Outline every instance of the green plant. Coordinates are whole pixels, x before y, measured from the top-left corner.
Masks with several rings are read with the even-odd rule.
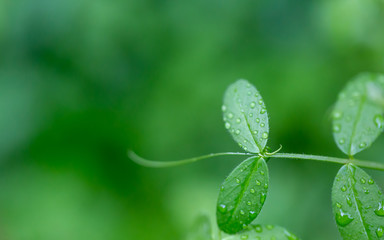
[[[336,223],[343,239],[384,239],[384,196],[372,178],[359,167],[362,167],[384,171],[384,164],[354,159],[354,155],[370,146],[384,129],[384,75],[365,73],[359,75],[349,83],[339,95],[338,100],[333,111],[333,134],[337,145],[349,158],[339,158],[304,154],[278,153],[281,148],[274,152],[270,152],[267,143],[269,132],[267,111],[263,99],[255,87],[245,80],[239,80],[227,88],[222,109],[225,126],[239,146],[249,153],[218,153],[172,162],[159,162],[147,160],[140,157],[130,150],[129,157],[138,164],[149,167],[171,167],[193,162],[208,158],[225,155],[243,155],[249,157],[237,166],[224,181],[220,190],[217,203],[217,222],[219,229],[229,235],[224,239],[299,239],[294,235],[280,227],[256,225],[251,224],[259,214],[267,197],[269,178],[267,162],[272,158],[287,158],[313,160],[343,164],[335,179],[332,190],[332,205]],[[211,234],[208,234],[210,227],[206,227],[199,239],[212,239]],[[205,226],[209,221],[201,221],[199,226]]]

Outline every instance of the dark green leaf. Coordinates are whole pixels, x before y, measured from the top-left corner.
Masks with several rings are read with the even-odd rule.
[[[189,234],[188,235],[187,240],[212,240],[212,233],[211,224],[209,218],[205,215],[200,215],[196,220]]]
[[[333,114],[333,132],[336,143],[341,150],[346,154],[351,156],[369,147],[384,129],[384,120],[383,116],[384,112],[384,75],[366,74],[361,74],[351,81],[339,95]]]
[[[224,120],[226,129],[228,129],[236,142],[245,150],[254,153],[258,153],[263,151],[267,142],[269,132],[268,117],[265,105],[260,94],[255,87],[245,80],[238,80],[227,88],[224,98],[224,104],[222,107]]]
[[[261,210],[266,198],[268,187],[269,178],[267,165],[264,159],[260,158],[252,157],[244,161],[235,168],[222,184],[218,199],[217,208],[217,220],[219,228],[226,233],[233,234],[240,231],[249,224],[257,217]]]
[[[234,235],[224,239],[227,240],[280,240],[297,240],[300,239],[293,234],[288,231],[284,228],[278,226],[268,225],[250,225],[247,229],[235,235]]]
[[[334,181],[332,192],[332,200],[333,210],[338,228],[343,238],[343,239],[354,240],[352,239],[361,240],[384,239],[383,233],[384,225],[384,197],[378,186],[374,182],[370,176],[361,169],[351,164],[347,164],[340,169]]]

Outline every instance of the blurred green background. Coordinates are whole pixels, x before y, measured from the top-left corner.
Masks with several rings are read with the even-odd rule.
[[[0,0],[0,240],[57,240],[104,239],[183,240],[195,218],[201,213],[208,213],[214,223],[215,202],[221,182],[243,158],[225,157],[170,169],[150,169],[135,165],[126,156],[127,149],[133,149],[145,158],[169,161],[213,152],[241,151],[223,127],[221,112],[222,96],[227,86],[239,78],[245,78],[257,86],[267,104],[271,127],[269,145],[274,150],[282,143],[284,152],[293,152],[343,156],[334,143],[330,129],[330,111],[338,93],[349,79],[363,71],[384,72],[384,0],[260,0],[256,1],[202,0],[186,1],[164,0]],[[302,238],[311,240],[340,239],[331,210],[330,189],[339,165],[293,160],[270,160],[270,192],[263,210],[256,222],[282,225]],[[368,151],[358,154],[359,158],[384,162],[384,140],[382,136]],[[384,173],[368,171],[384,187]]]

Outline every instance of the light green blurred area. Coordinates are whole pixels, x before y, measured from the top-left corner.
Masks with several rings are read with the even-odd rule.
[[[206,0],[184,1],[130,0],[126,1],[0,0],[0,240],[105,239],[182,240],[186,236],[196,217],[206,212],[214,225],[216,199],[220,183],[243,158],[227,157],[169,169],[148,169],[133,164],[126,156],[127,149],[133,149],[143,157],[168,161],[214,152],[241,151],[225,130],[221,117],[222,96],[227,86],[239,78],[246,78],[256,86],[263,96],[270,118],[270,148],[277,149],[281,143],[284,151],[342,156],[332,139],[329,115],[338,93],[349,79],[361,72],[384,72],[384,2],[380,0],[305,0],[250,1]],[[274,159],[269,162],[270,174],[270,190],[265,206],[256,222],[283,226],[303,239],[319,240],[340,238],[332,216],[330,195],[333,179],[340,165]],[[384,140],[381,136],[371,148],[356,157],[382,162]],[[384,173],[368,171],[383,188]]]

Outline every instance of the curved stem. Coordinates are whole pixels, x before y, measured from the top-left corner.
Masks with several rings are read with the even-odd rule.
[[[175,161],[166,162],[158,161],[154,161],[145,159],[139,156],[134,152],[129,150],[128,152],[128,156],[136,163],[143,166],[156,168],[173,167],[195,162],[205,159],[221,156],[231,155],[240,156],[252,156],[255,154],[247,153],[225,152],[223,153],[212,153],[210,154],[197,157],[186,159]]]
[[[365,161],[354,159],[348,159],[332,157],[323,156],[315,155],[300,154],[288,153],[277,153],[268,157],[273,158],[286,158],[297,159],[310,160],[328,162],[343,164],[351,163],[357,166],[378,170],[384,171],[384,164],[379,163],[375,162]]]

